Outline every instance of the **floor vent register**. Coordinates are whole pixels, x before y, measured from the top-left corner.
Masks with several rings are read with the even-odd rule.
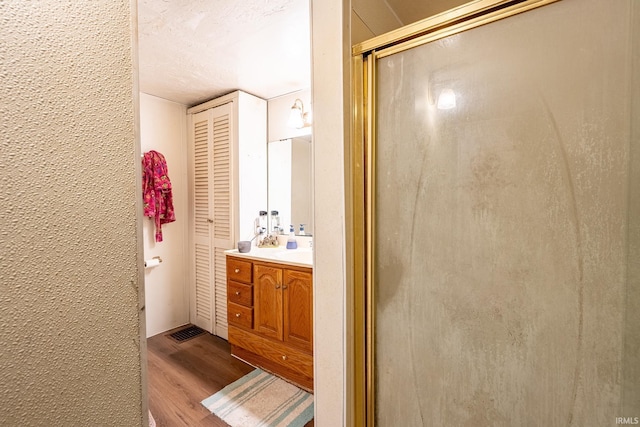
[[[204,330],[196,326],[191,325],[185,328],[175,332],[169,334],[169,337],[178,342],[183,342],[193,338],[204,333]]]

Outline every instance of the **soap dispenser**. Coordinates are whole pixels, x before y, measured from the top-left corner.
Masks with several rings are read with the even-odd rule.
[[[303,236],[306,235],[304,229],[304,225],[306,224],[300,224],[299,233],[299,235]]]
[[[297,242],[295,238],[295,233],[294,226],[290,225],[289,237],[287,241],[286,248],[289,249],[297,249]]]

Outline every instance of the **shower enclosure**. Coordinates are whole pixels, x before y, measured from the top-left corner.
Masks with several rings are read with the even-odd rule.
[[[614,426],[623,417],[640,417],[640,122],[640,3],[636,0],[477,1],[354,47],[355,93],[354,145],[352,171],[353,188],[357,391],[364,397],[356,402],[367,426]]]

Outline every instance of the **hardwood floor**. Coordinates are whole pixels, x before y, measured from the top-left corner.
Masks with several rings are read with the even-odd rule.
[[[203,407],[200,402],[224,387],[252,371],[253,367],[231,356],[228,342],[221,338],[205,333],[179,344],[166,335],[175,331],[169,331],[152,337],[147,340],[148,354],[148,382],[149,408],[156,422],[157,427],[204,427],[208,426],[229,427],[226,423]],[[313,420],[304,427],[313,427]]]

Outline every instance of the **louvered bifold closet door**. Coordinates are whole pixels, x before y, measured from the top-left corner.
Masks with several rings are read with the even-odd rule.
[[[213,220],[214,282],[214,307],[215,311],[214,328],[215,334],[226,339],[228,335],[227,308],[227,296],[225,250],[233,249],[235,239],[234,232],[233,185],[233,103],[229,103],[213,109],[212,126],[212,142],[213,174],[210,182],[213,188]]]
[[[213,218],[212,187],[210,183],[210,172],[212,168],[211,143],[212,136],[211,115],[210,110],[193,115],[193,163],[194,179],[193,186],[194,220],[194,257],[195,283],[191,292],[191,322],[196,325],[208,331],[213,333],[214,317],[213,303],[214,299],[214,293],[212,282],[214,278],[213,239]]]

